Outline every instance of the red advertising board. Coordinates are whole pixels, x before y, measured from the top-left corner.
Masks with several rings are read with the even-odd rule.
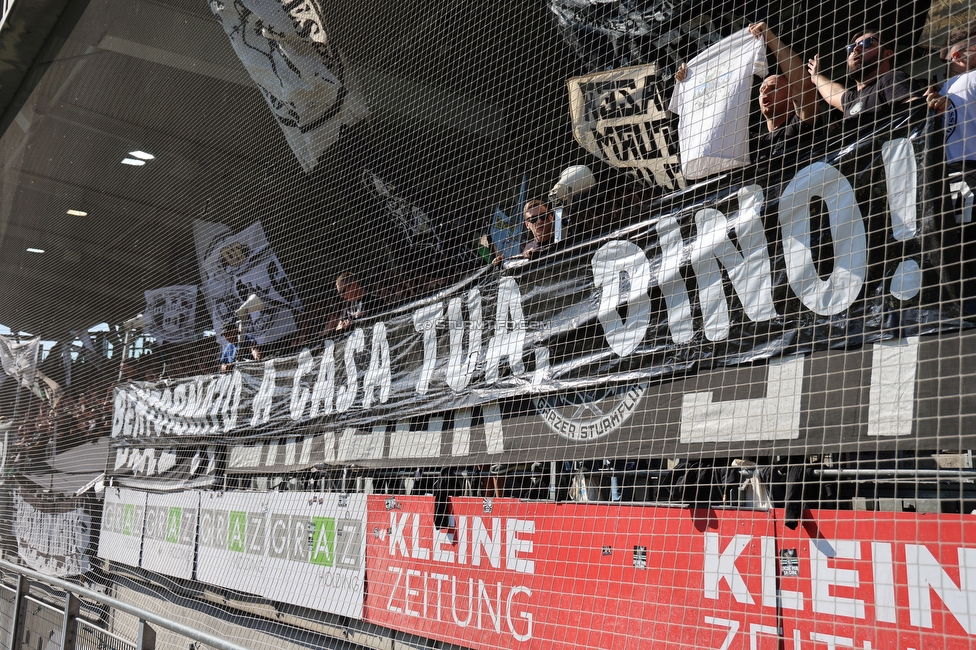
[[[897,648],[919,650],[923,648],[971,648],[976,646],[976,516],[964,515],[823,511],[814,513],[795,531],[779,527],[779,564],[794,548],[799,559],[798,576],[782,575],[780,601],[786,648]]]
[[[782,526],[782,512],[726,511],[458,498],[451,501],[452,528],[436,530],[432,497],[372,496],[369,501],[365,619],[384,626],[472,648],[713,648],[719,650],[767,648],[970,648],[976,640],[976,517],[828,511],[808,513],[802,526],[794,531]]]

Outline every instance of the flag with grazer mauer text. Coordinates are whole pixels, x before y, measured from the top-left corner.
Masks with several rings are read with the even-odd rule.
[[[575,140],[589,152],[613,167],[627,172],[651,184],[675,191],[685,186],[678,154],[678,120],[667,109],[666,84],[657,65],[650,64],[574,77],[568,81],[570,112]]]

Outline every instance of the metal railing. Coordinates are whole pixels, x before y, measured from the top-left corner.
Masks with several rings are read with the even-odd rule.
[[[56,587],[66,592],[61,631],[61,650],[76,650],[80,639],[82,648],[105,647],[114,650],[127,650],[130,646],[138,650],[154,650],[156,635],[153,625],[163,628],[218,650],[250,650],[245,647],[101,593],[61,579],[44,575],[28,568],[0,559],[0,567],[16,576],[17,580],[14,592],[10,626],[5,641],[7,650],[21,650],[29,607],[28,592],[32,581]],[[138,635],[134,645],[124,641],[106,631],[86,623],[79,618],[82,597],[138,618]]]

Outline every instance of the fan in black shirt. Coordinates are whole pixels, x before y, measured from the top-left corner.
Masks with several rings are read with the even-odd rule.
[[[920,93],[920,89],[907,74],[899,70],[892,70],[891,65],[894,50],[886,44],[891,42],[875,27],[866,27],[858,31],[847,48],[848,55],[847,60],[848,77],[855,80],[855,89],[846,89],[840,84],[832,81],[820,73],[819,56],[815,57],[808,62],[808,71],[821,96],[832,107],[843,112],[845,119],[874,112],[882,108],[889,108],[913,100]]]
[[[764,38],[768,47],[773,51],[782,74],[768,76],[760,87],[759,103],[766,127],[762,132],[752,138],[752,155],[754,162],[762,162],[812,132],[816,121],[818,109],[816,86],[806,73],[801,59],[763,23],[750,25],[750,31],[758,38]]]

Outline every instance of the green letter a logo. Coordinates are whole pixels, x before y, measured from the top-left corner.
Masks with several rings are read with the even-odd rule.
[[[124,504],[122,528],[122,534],[128,535],[132,535],[133,531],[135,512],[135,508],[134,504]]]
[[[175,507],[170,507],[168,515],[166,541],[172,543],[178,543],[181,523],[181,508]]]
[[[228,548],[229,550],[243,553],[245,549],[246,513],[241,511],[232,511],[229,513]]]
[[[314,527],[310,563],[325,566],[333,566],[334,562],[335,536],[335,518],[315,517],[313,519]]]

